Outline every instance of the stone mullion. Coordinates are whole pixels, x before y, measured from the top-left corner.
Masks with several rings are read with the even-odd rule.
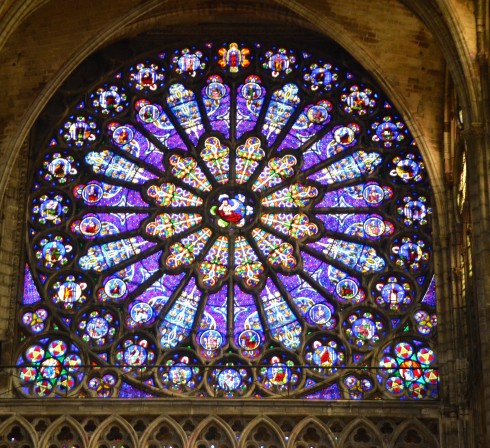
[[[467,298],[474,301],[477,314],[478,328],[472,328],[472,334],[469,335],[470,343],[475,345],[479,350],[470,362],[470,374],[468,381],[470,392],[471,406],[473,410],[473,419],[477,426],[480,421],[484,428],[474,428],[477,433],[485,433],[490,434],[490,412],[480,414],[479,409],[486,403],[490,403],[490,354],[490,243],[489,236],[490,220],[489,205],[490,183],[490,167],[488,159],[490,148],[488,138],[488,124],[486,130],[480,123],[472,125],[469,130],[463,133],[468,151],[468,189],[472,229],[471,235],[473,276],[472,287],[473,297]]]
[[[2,202],[3,212],[0,218],[0,314],[5,317],[1,319],[0,336],[0,366],[10,366],[14,359],[14,352],[17,347],[12,342],[12,337],[15,333],[17,323],[16,314],[17,304],[23,282],[24,269],[22,263],[22,255],[23,251],[18,249],[23,247],[26,232],[24,218],[26,214],[25,205],[28,192],[26,186],[29,181],[27,176],[29,162],[28,151],[28,142],[26,141],[19,150],[19,156],[9,179]],[[11,369],[7,368],[0,371],[0,397],[13,397]]]
[[[465,308],[462,304],[461,292],[458,288],[458,272],[456,268],[458,259],[458,236],[454,230],[456,228],[455,215],[454,190],[455,186],[450,171],[445,178],[434,182],[434,202],[438,205],[438,209],[434,216],[434,268],[436,277],[437,305],[437,312],[439,319],[437,350],[439,354],[439,364],[441,372],[440,398],[444,405],[441,435],[441,446],[452,447],[457,447],[460,440],[465,438],[464,430],[459,423],[460,415],[467,407],[467,394],[465,390],[466,382],[462,370],[467,369],[468,363],[468,346],[466,338],[466,325],[461,325],[465,320]],[[446,169],[452,170],[452,160],[446,160]],[[444,144],[453,145],[449,140]],[[449,150],[446,157],[451,158]]]

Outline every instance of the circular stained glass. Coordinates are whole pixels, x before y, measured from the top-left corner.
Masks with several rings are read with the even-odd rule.
[[[37,338],[27,348],[23,348],[16,363],[23,366],[19,370],[19,380],[21,384],[21,391],[26,395],[32,395],[42,397],[59,397],[74,392],[79,389],[84,379],[85,375],[81,367],[83,363],[78,346],[72,343],[68,343],[62,340],[49,337]]]
[[[153,315],[153,311],[152,306],[145,302],[135,302],[130,309],[130,315],[134,322],[141,323],[145,323],[151,320]]]
[[[199,340],[199,344],[206,350],[211,350],[209,351],[218,350],[222,345],[223,339],[221,334],[215,330],[206,330],[200,335]]]
[[[308,316],[312,322],[318,325],[323,325],[327,323],[331,320],[332,312],[330,308],[326,305],[321,303],[313,306],[309,309]]]
[[[114,392],[114,387],[116,384],[116,377],[112,374],[108,373],[103,375],[98,374],[94,374],[88,381],[88,388],[93,394],[95,393],[97,397],[102,398],[108,398],[112,396]]]
[[[176,385],[184,385],[188,383],[191,378],[192,374],[191,368],[187,367],[182,363],[177,363],[169,369],[169,378],[172,383]]]
[[[435,366],[435,356],[433,350],[423,345],[422,341],[418,340],[411,341],[403,341],[393,345],[388,345],[383,351],[386,355],[381,360],[379,364],[379,374],[377,378],[380,383],[385,385],[387,392],[395,395],[402,394],[404,390],[408,390],[410,399],[423,399],[429,396],[433,398],[437,398],[437,390],[436,386],[439,380],[439,373]]]
[[[164,366],[160,367],[159,371],[160,375],[159,378],[161,381],[164,388],[171,390],[175,392],[194,391],[196,390],[203,377],[202,368],[198,367],[199,361],[189,350],[183,352],[179,350],[179,351],[169,354],[168,359],[164,362]]]
[[[220,388],[225,391],[232,391],[236,389],[240,386],[241,382],[241,377],[238,371],[234,369],[228,368],[221,371],[218,375],[218,383]]]
[[[326,55],[316,51],[261,43],[234,41],[169,49],[131,62],[72,101],[73,107],[58,123],[35,164],[31,196],[24,291],[19,318],[24,330],[19,357],[19,381],[22,394],[44,396],[84,389],[84,394],[97,397],[192,395],[202,397],[274,397],[285,393],[312,399],[368,396],[410,399],[435,396],[437,374],[426,374],[410,336],[430,346],[436,319],[430,231],[430,188],[422,158],[403,119],[373,81],[338,49]],[[81,377],[62,366],[71,340],[91,367],[80,367]],[[389,376],[357,375],[359,365],[386,370],[382,360],[393,360]],[[385,345],[399,336],[405,340],[393,349]],[[403,358],[407,343],[413,352]]]
[[[138,345],[132,344],[124,350],[123,355],[124,362],[128,365],[144,365],[147,357],[147,353],[144,347]]]
[[[324,367],[330,367],[336,362],[337,358],[337,353],[333,348],[325,346],[319,345],[315,350],[313,354],[313,361],[317,366]]]

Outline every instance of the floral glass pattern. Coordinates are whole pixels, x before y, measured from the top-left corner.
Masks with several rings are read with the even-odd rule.
[[[60,122],[37,160],[29,202],[24,285],[19,314],[18,391],[24,397],[156,398],[169,396],[334,399],[437,399],[439,378],[434,338],[437,326],[435,291],[432,266],[430,186],[420,152],[403,120],[378,88],[344,56],[338,57],[312,54],[289,47],[236,41],[172,49],[131,63],[88,91]]]

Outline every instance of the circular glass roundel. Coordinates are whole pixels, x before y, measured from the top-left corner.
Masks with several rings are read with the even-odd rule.
[[[229,42],[173,48],[131,62],[73,100],[73,107],[54,129],[36,164],[31,189],[24,289],[19,317],[18,388],[24,396],[56,396],[78,394],[102,397],[157,397],[177,394],[204,397],[294,397],[314,399],[365,398],[421,399],[437,397],[437,374],[428,374],[419,358],[398,356],[390,341],[403,339],[415,354],[430,350],[437,322],[432,267],[430,189],[424,164],[415,142],[397,111],[355,63],[337,49],[330,54],[261,43]],[[67,354],[51,353],[50,341],[63,341]],[[90,367],[67,365],[68,355]],[[359,375],[359,365],[373,367]]]

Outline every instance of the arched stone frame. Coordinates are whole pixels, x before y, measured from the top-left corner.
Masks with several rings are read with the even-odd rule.
[[[79,91],[80,91],[84,90],[82,85],[78,86],[77,87]],[[98,58],[99,56],[102,60],[104,56],[104,53],[100,54],[102,55],[97,55]],[[73,101],[73,100],[71,97],[69,101]],[[108,49],[107,51],[109,51]]]
[[[236,448],[248,448],[249,444],[251,440],[251,435],[262,425],[263,425],[270,430],[272,434],[276,436],[281,448],[286,448],[287,444],[286,444],[284,435],[281,430],[281,429],[271,418],[266,415],[260,415],[254,419],[247,425],[243,431],[239,441]],[[266,445],[265,448],[269,448]]]
[[[60,430],[65,426],[67,426],[79,436],[83,443],[83,447],[87,447],[89,442],[88,438],[84,429],[80,423],[71,416],[62,416],[55,420],[51,424],[47,430],[43,435],[39,442],[39,447],[48,447],[53,438],[57,433]]]
[[[34,447],[38,447],[38,436],[36,431],[34,427],[22,416],[17,415],[13,415],[0,425],[0,434],[7,436],[8,434],[16,425],[25,430],[27,434],[30,438],[30,442],[32,443]]]
[[[169,428],[175,432],[176,436],[180,441],[182,448],[186,447],[188,442],[187,437],[184,431],[180,425],[172,418],[167,416],[163,416],[154,420],[145,430],[143,434],[140,438],[140,442],[141,446],[147,446],[149,442],[151,437],[158,432],[159,428],[163,425],[165,425]]]
[[[80,56],[77,59],[77,61],[73,61],[72,65],[69,64],[65,66],[65,71],[58,76],[58,81],[67,76],[67,72],[69,68],[73,69],[74,65],[82,58],[88,54],[93,48],[87,48],[83,54],[83,52],[79,53]],[[368,60],[365,55],[363,58],[364,60],[359,61],[364,64],[366,64],[369,68],[369,66],[373,65],[373,61]],[[394,90],[390,85],[385,82],[381,82],[387,90],[390,91]],[[115,28],[119,27],[124,28],[123,24],[119,23],[114,25],[114,29]],[[376,77],[381,77],[381,74],[376,71],[375,73]],[[98,43],[94,41],[94,46],[101,44],[102,40]],[[51,90],[49,92],[45,92],[47,96],[53,91]],[[32,111],[39,110],[35,106]],[[423,141],[421,141],[422,152],[423,150]],[[114,34],[112,34],[111,38],[115,38]],[[359,49],[358,53],[363,54]],[[136,11],[135,14],[139,14]],[[100,39],[104,39],[101,36]],[[22,130],[21,132],[18,134],[22,134]],[[109,31],[107,33],[109,36]],[[402,106],[402,110],[404,109]],[[407,119],[410,120],[410,118]],[[149,5],[144,5],[147,6]],[[157,5],[152,5],[155,6]],[[54,84],[53,87],[54,89]],[[395,101],[396,103],[396,98]]]
[[[222,430],[226,438],[230,445],[230,448],[236,448],[236,443],[235,434],[233,431],[224,419],[218,416],[208,416],[197,425],[192,434],[189,438],[187,446],[191,447],[197,447],[199,442],[204,434],[210,426],[214,424],[217,428]]]
[[[398,446],[397,443],[402,435],[407,430],[413,429],[428,439],[431,445],[431,448],[434,447],[435,448],[440,446],[438,442],[434,436],[418,419],[411,419],[403,423],[398,426],[391,436],[391,442],[394,447]]]
[[[310,426],[316,428],[323,434],[330,445],[331,448],[336,448],[337,444],[337,440],[335,436],[329,428],[318,418],[314,416],[309,416],[300,421],[295,427],[289,438],[287,447],[293,448],[296,447],[300,437],[305,429],[309,428]]]
[[[342,447],[347,447],[347,443],[349,439],[354,433],[357,430],[362,428],[368,430],[377,440],[379,448],[389,448],[389,445],[385,442],[377,427],[368,419],[363,417],[355,419],[347,424],[338,440],[338,446],[344,448]]]
[[[125,432],[130,439],[131,447],[134,448],[138,447],[138,437],[135,431],[131,426],[126,419],[118,415],[114,415],[106,418],[98,427],[97,430],[93,433],[87,446],[87,448],[98,448],[99,444],[107,431],[111,429],[112,426],[115,426]]]

